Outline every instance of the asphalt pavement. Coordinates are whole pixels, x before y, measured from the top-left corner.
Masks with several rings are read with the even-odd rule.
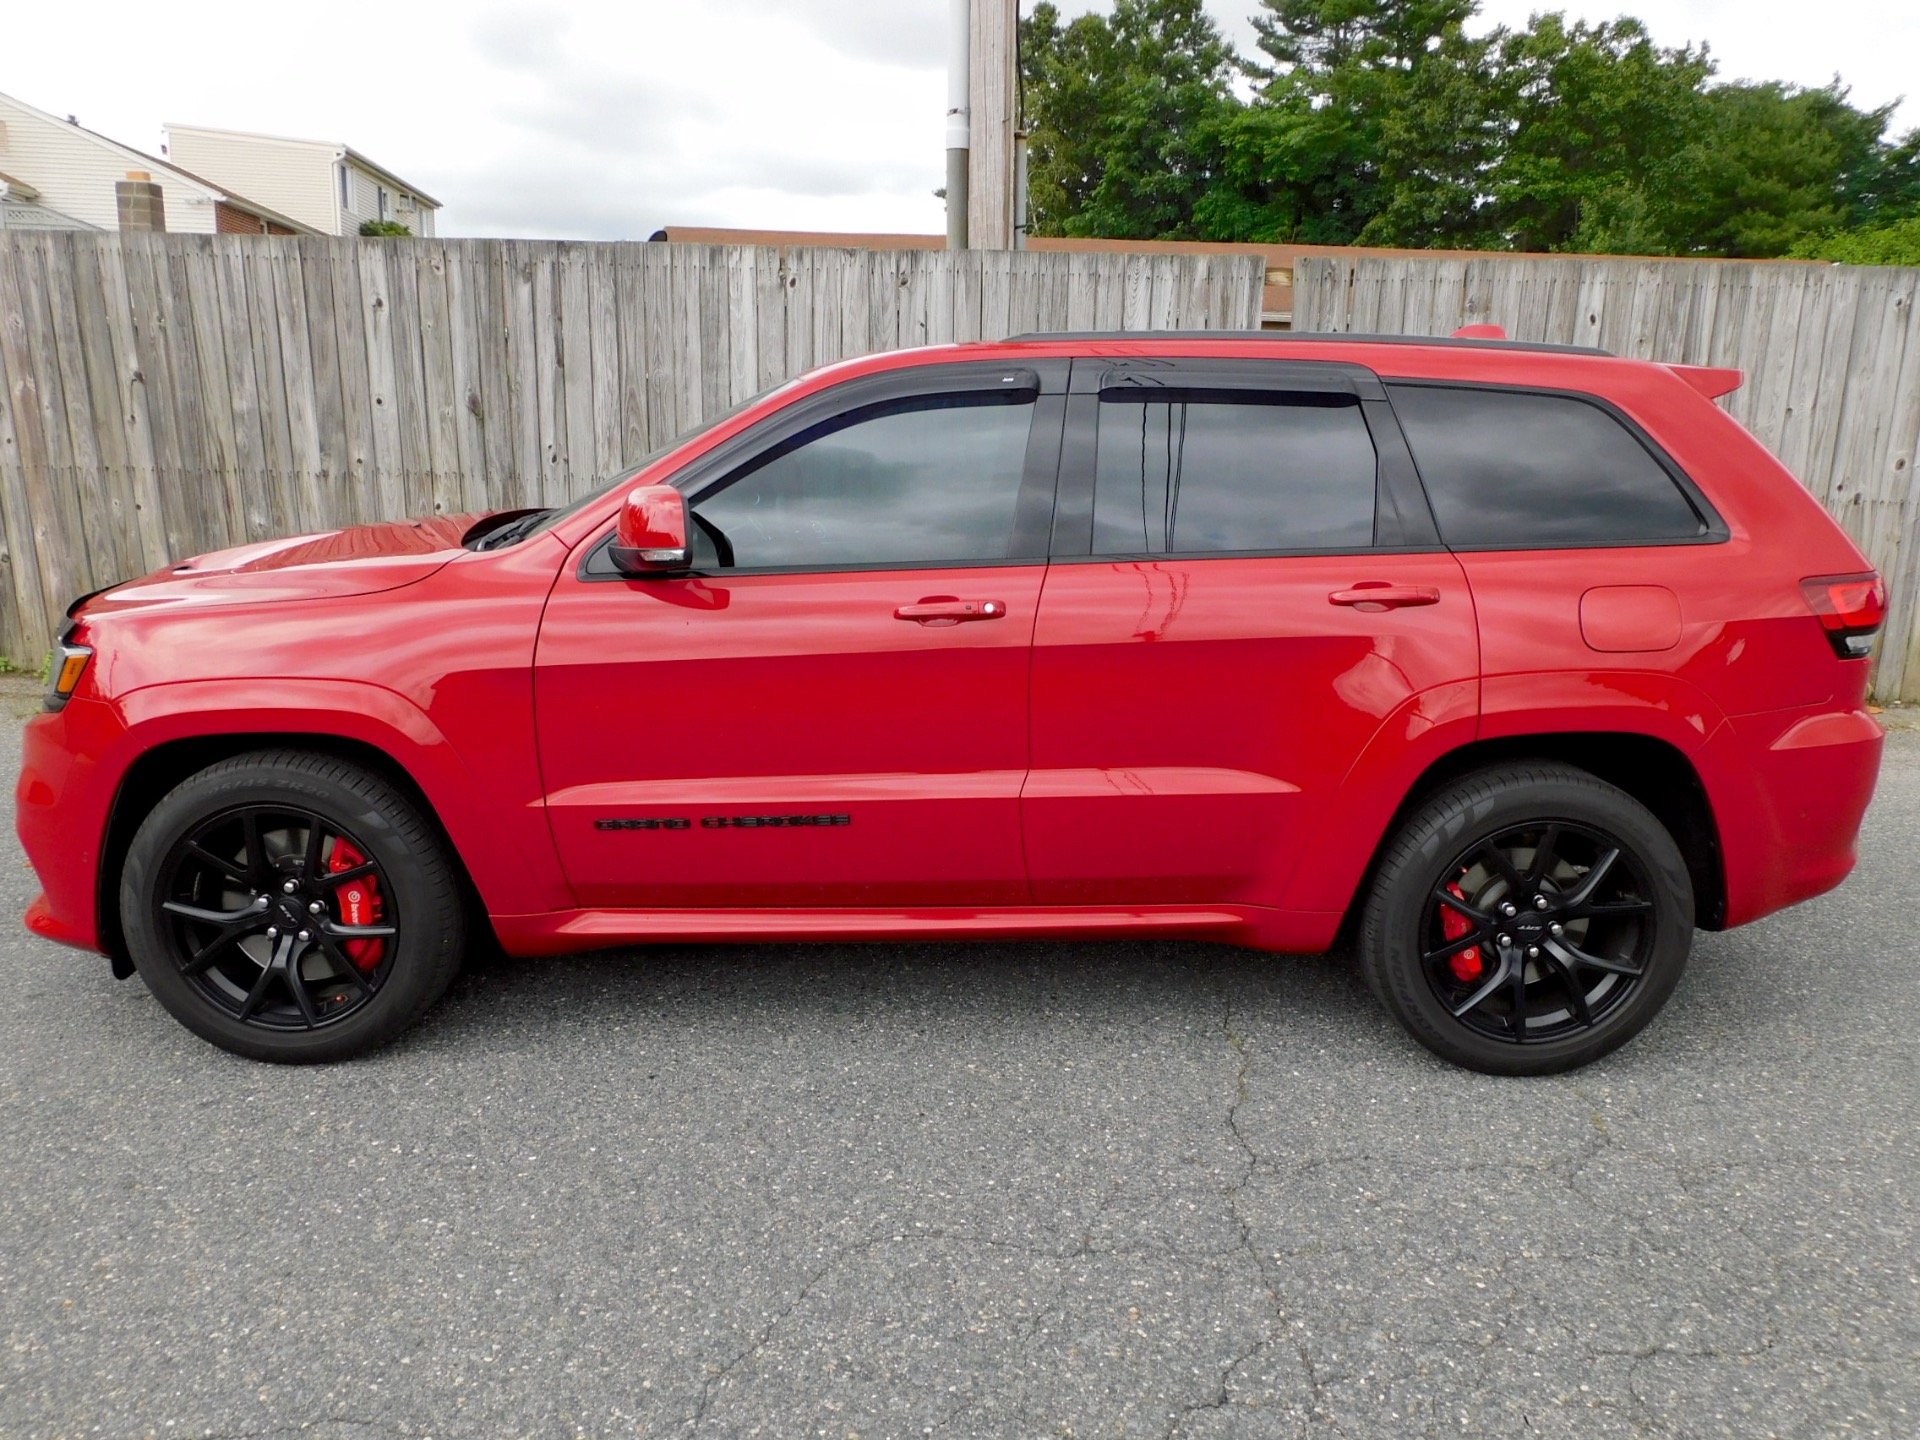
[[[303,1071],[254,1065],[206,1047],[99,959],[30,938],[15,919],[37,888],[6,825],[0,870],[0,1435],[129,1437],[886,1436],[1912,1436],[1920,1433],[1920,1063],[1920,733],[1895,734],[1855,877],[1835,895],[1727,935],[1703,935],[1674,1002],[1628,1049],[1569,1078],[1503,1081],[1449,1069],[1403,1038],[1343,959],[1272,957],[1186,943],[677,947],[476,966],[417,1031],[368,1061]],[[0,717],[0,777],[17,771],[19,723]]]

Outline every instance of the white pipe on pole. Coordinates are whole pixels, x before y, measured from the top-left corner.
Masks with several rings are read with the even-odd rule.
[[[950,0],[949,77],[947,120],[947,176],[946,180],[947,242],[949,250],[962,250],[968,246],[968,188],[970,183],[971,109],[970,94],[971,0]]]

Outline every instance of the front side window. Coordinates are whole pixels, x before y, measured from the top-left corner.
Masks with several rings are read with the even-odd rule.
[[[1374,543],[1377,457],[1357,400],[1343,395],[1217,392],[1170,398],[1160,391],[1151,398],[1103,397],[1099,408],[1094,515],[1094,553],[1103,555],[1363,549]]]
[[[1640,544],[1696,540],[1709,529],[1672,476],[1633,432],[1605,408],[1573,396],[1533,392],[1395,383],[1388,388],[1446,545],[1470,549]]]
[[[918,398],[872,406],[822,423],[762,454],[694,502],[695,565],[747,568],[834,568],[1010,560],[1034,407],[1030,398],[986,394]]]

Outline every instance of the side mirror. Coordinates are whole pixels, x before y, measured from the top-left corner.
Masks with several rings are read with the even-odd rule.
[[[666,485],[641,486],[628,493],[620,513],[611,558],[624,575],[637,576],[658,575],[688,568],[691,562],[688,515],[684,496],[677,489]]]

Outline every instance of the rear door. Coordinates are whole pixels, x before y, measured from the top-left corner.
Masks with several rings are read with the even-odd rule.
[[[1029,650],[1051,521],[1066,362],[1049,367],[925,366],[855,381],[790,407],[680,478],[696,528],[694,571],[674,578],[625,579],[610,564],[605,536],[554,587],[535,660],[539,747],[553,834],[579,905],[598,908],[1007,905],[1029,900],[1018,822],[1018,791],[1026,770]]]
[[[1035,633],[1031,769],[1022,798],[1023,823],[1035,898],[1039,903],[1277,903],[1287,878],[1361,751],[1385,726],[1424,726],[1474,711],[1478,665],[1473,605],[1459,565],[1442,547],[1378,379],[1360,366],[1297,362],[1095,361],[1075,361],[1053,562]]]

